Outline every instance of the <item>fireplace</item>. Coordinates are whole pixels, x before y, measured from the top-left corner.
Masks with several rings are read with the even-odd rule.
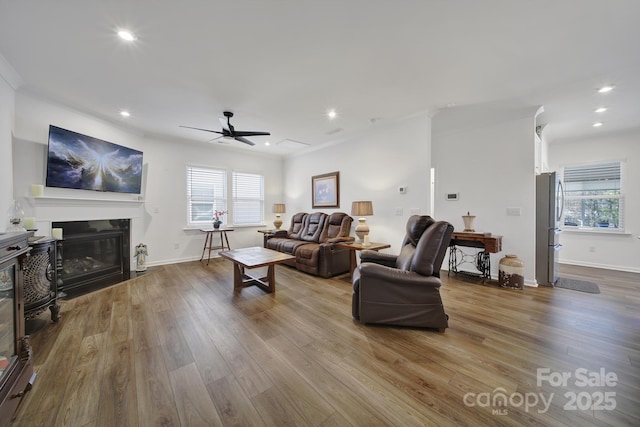
[[[99,220],[54,222],[51,227],[63,229],[61,283],[58,290],[71,297],[83,294],[126,280],[130,278],[130,219],[116,219],[112,220]]]

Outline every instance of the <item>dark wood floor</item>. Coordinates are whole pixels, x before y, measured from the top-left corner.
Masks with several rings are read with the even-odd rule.
[[[193,262],[159,267],[142,276],[101,291],[62,302],[62,320],[57,324],[31,322],[30,327],[42,326],[31,335],[38,377],[18,411],[13,426],[187,426],[194,425],[299,426],[548,425],[640,425],[640,275],[564,266],[564,275],[592,280],[600,286],[601,295],[547,287],[510,290],[464,278],[443,278],[442,296],[451,322],[445,333],[426,330],[361,325],[351,319],[351,288],[346,278],[322,280],[283,266],[277,266],[277,292],[269,295],[253,287],[233,294],[231,262],[216,258],[208,266]],[[565,372],[571,377],[564,383],[536,382],[539,368],[553,380]],[[609,375],[609,385],[594,384],[602,370]],[[585,375],[595,382],[580,388],[579,384]]]

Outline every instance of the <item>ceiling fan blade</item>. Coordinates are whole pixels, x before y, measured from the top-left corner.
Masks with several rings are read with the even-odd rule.
[[[234,136],[234,139],[249,145],[251,146],[255,146],[255,143],[241,136]]]
[[[236,131],[233,133],[237,136],[267,136],[271,134],[269,132],[257,131]]]
[[[224,132],[222,132],[214,130],[199,128],[187,126],[182,126],[182,125],[178,127],[180,127],[190,129],[199,130],[208,132],[217,133],[223,135],[224,135]]]
[[[209,143],[213,142],[214,141],[218,140],[225,137],[226,136],[222,135],[220,136],[219,136],[207,141]]]

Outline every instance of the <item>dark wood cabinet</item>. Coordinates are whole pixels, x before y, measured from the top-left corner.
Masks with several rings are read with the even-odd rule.
[[[9,425],[12,416],[23,396],[30,388],[33,373],[32,354],[28,339],[25,335],[24,302],[24,271],[26,259],[30,249],[28,242],[31,232],[8,232],[0,235],[0,426]]]
[[[51,312],[51,320],[56,323],[59,319],[59,313],[60,307],[57,302],[58,290],[57,292],[56,249],[56,240],[51,238],[29,238],[29,244],[31,248],[30,256],[27,258],[24,274],[24,283],[25,305],[24,311],[26,320],[34,318],[48,308]]]

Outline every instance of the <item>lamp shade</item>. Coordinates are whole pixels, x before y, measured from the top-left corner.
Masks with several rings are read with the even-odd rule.
[[[355,216],[368,216],[373,215],[373,209],[371,201],[352,201],[352,207],[351,214]]]
[[[281,204],[277,203],[273,205],[273,213],[285,213],[285,204]]]

